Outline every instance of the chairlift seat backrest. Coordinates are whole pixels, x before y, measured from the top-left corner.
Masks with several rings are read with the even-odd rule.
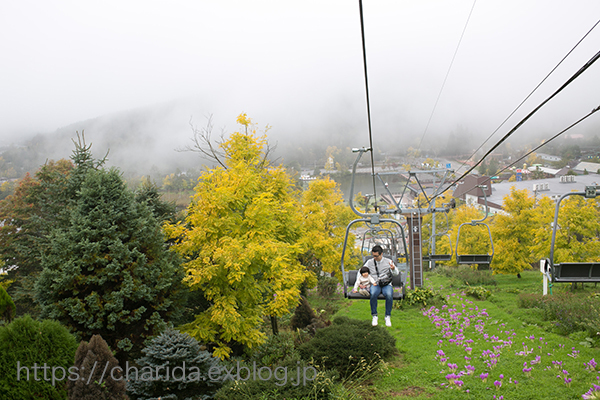
[[[452,254],[429,254],[431,255],[427,256],[427,259],[431,261],[450,261],[452,258]]]
[[[457,264],[478,264],[487,265],[491,264],[492,260],[492,255],[480,254],[475,254],[471,255],[457,255]]]
[[[554,265],[553,281],[557,282],[600,282],[600,263],[568,262],[567,262]]]

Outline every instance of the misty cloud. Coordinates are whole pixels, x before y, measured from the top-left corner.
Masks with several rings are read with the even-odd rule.
[[[190,140],[189,118],[201,126],[209,114],[214,116],[215,129],[233,131],[237,114],[245,112],[259,124],[274,126],[268,136],[293,159],[293,149],[309,145],[362,146],[368,144],[358,2],[346,1],[240,1],[167,3],[132,1],[85,2],[32,0],[5,4],[0,15],[1,88],[0,93],[0,142],[6,143],[39,133],[59,133],[68,155],[75,130],[85,130],[97,154],[111,146],[111,163],[121,159],[117,150],[121,145],[141,150],[122,159],[134,167],[155,158],[158,165],[167,159],[183,160],[173,149]],[[508,1],[477,2],[422,147],[445,145],[452,132],[465,131],[477,147],[595,23],[600,12],[598,1]],[[365,0],[364,10],[375,147],[418,146],[473,2],[447,2],[440,0],[409,2]],[[598,105],[599,65],[595,65],[522,128],[519,138],[551,136]],[[600,28],[594,31],[498,134],[503,134],[560,85],[598,51]],[[583,134],[598,131],[599,121],[590,121],[578,128]]]

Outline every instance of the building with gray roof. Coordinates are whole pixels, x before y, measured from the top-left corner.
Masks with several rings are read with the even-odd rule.
[[[580,162],[580,163],[576,165],[573,169],[575,172],[579,173],[583,173],[586,171],[589,173],[595,173],[599,171],[600,171],[600,164],[596,163],[588,162]]]
[[[498,211],[498,206],[503,204],[505,197],[510,194],[511,187],[515,186],[515,189],[520,190],[527,189],[530,195],[537,197],[545,196],[550,197],[553,201],[557,201],[562,195],[572,191],[584,191],[586,186],[600,185],[600,175],[594,174],[588,175],[568,175],[559,177],[535,180],[529,180],[517,182],[505,182],[492,184],[492,192],[488,199],[488,203]]]

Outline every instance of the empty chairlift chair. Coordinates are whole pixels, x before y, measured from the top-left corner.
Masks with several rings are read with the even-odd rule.
[[[553,282],[583,283],[588,282],[600,283],[600,262],[568,262],[554,263],[555,242],[558,223],[558,216],[561,201],[566,197],[575,195],[582,196],[586,198],[595,198],[599,193],[600,186],[587,186],[584,192],[571,192],[563,195],[556,204],[555,211],[551,243],[550,255],[549,259],[544,260],[548,266],[551,276]]]
[[[446,216],[446,228],[444,232],[438,234],[432,235],[429,239],[429,254],[423,257],[423,261],[432,261],[436,262],[441,261],[451,261],[453,254],[452,245],[452,241],[450,236],[448,233],[448,229],[449,223],[447,213]],[[449,253],[437,253],[434,248],[434,240],[437,238],[443,238],[441,237],[447,238],[449,246]]]
[[[490,228],[487,224],[483,222],[487,217],[488,211],[487,199],[485,191],[487,187],[486,185],[477,186],[483,189],[485,204],[485,214],[483,218],[479,220],[472,220],[471,222],[467,222],[460,225],[457,232],[456,255],[457,264],[477,264],[486,268],[488,268],[492,261],[494,253],[493,241]],[[473,227],[480,226],[485,226],[487,229],[491,251],[486,254],[459,254],[460,234],[461,230],[466,224]]]

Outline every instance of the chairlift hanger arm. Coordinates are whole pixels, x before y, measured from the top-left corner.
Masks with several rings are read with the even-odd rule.
[[[342,277],[344,289],[344,296],[347,297],[347,291],[348,287],[347,282],[345,278],[345,274],[346,272],[344,266],[344,261],[347,243],[349,237],[349,233],[352,226],[357,223],[360,222],[366,222],[370,220],[363,218],[360,219],[357,219],[350,222],[347,227],[346,230],[345,234],[343,248],[342,246],[341,265]]]
[[[401,212],[401,210],[399,202],[397,203],[394,199],[394,197],[389,189],[388,185],[385,184],[382,179],[379,173],[376,174],[377,177],[380,181],[390,197],[390,198],[394,203],[395,207],[396,205],[396,210],[393,211],[395,212]]]
[[[353,148],[352,151],[354,153],[359,153],[353,165],[352,170],[352,176],[350,192],[349,200],[349,204],[352,211],[357,215],[364,218],[368,217],[371,215],[358,211],[354,206],[354,187],[356,172],[357,165],[361,158],[364,153],[373,149],[363,147],[361,148]]]
[[[404,230],[400,222],[394,219],[379,219],[379,215],[374,215],[369,218],[362,218],[351,221],[348,225],[346,229],[343,247],[342,246],[341,265],[341,270],[343,278],[344,296],[347,297],[348,286],[345,277],[346,272],[344,266],[344,261],[346,250],[348,240],[351,227],[355,224],[361,222],[376,224],[384,223],[388,222],[394,224],[398,226],[401,234],[402,239],[402,243],[404,250],[404,254],[408,254],[408,250],[404,233]]]
[[[425,197],[427,202],[427,204],[431,204],[431,199],[428,197],[426,192],[418,178],[416,174],[412,172],[409,172],[410,176],[414,176],[416,181],[418,184],[421,190],[421,191]]]
[[[463,225],[469,225],[474,226],[478,225],[482,225],[486,227],[488,231],[488,235],[490,239],[491,251],[491,256],[495,255],[494,254],[494,250],[493,239],[491,233],[490,226],[484,223],[473,223],[473,221],[470,222],[466,222],[459,225],[457,232],[456,257],[457,255],[457,259],[459,255],[458,253],[459,247],[460,231]]]
[[[451,170],[446,169],[443,176],[433,195],[432,196],[432,200],[435,200],[441,193],[440,191],[441,189],[444,185],[449,174],[455,172]]]
[[[478,224],[483,222],[487,218],[489,210],[487,201],[487,197],[486,193],[487,185],[477,185],[477,187],[482,189],[484,195],[485,209],[484,218],[480,219],[473,220],[469,223],[474,226]]]

